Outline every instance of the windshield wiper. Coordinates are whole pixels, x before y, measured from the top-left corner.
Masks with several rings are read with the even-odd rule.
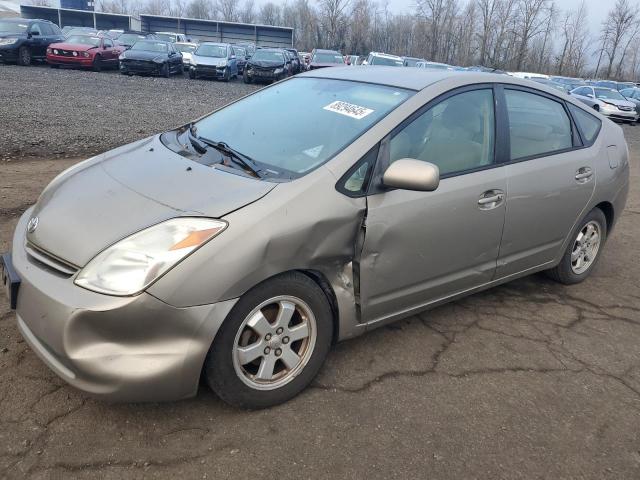
[[[262,176],[255,160],[249,156],[234,149],[224,142],[218,142],[201,137],[196,138],[201,142],[207,144],[224,154],[237,163],[253,173],[256,177],[261,178]]]
[[[196,125],[192,123],[187,127],[188,136],[189,140],[196,152],[202,155],[207,152],[207,146],[198,140],[197,131]]]

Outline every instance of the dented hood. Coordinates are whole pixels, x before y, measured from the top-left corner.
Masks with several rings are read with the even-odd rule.
[[[156,136],[99,156],[70,169],[52,182],[41,195],[31,217],[38,217],[37,228],[26,236],[29,241],[61,259],[80,267],[109,245],[138,231],[168,219],[180,216],[194,216],[221,217],[261,198],[274,188],[276,184],[233,174],[193,162],[165,148]]]

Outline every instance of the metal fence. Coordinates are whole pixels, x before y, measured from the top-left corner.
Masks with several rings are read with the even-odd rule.
[[[132,30],[141,30],[147,32],[170,32],[183,33],[192,40],[205,41],[213,41],[233,43],[254,43],[259,46],[274,47],[291,47],[293,43],[293,29],[288,27],[227,22],[218,21],[142,14],[139,18],[133,16],[80,10],[35,6],[21,5],[20,9],[22,18],[36,18],[49,20],[61,27],[68,26],[80,26],[91,27],[101,30],[115,29]]]

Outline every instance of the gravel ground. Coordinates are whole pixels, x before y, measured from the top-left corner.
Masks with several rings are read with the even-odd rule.
[[[98,73],[89,71],[62,69],[58,70],[42,66],[25,69],[17,66],[0,65],[0,146],[0,159],[75,157],[87,157],[188,122],[256,89],[237,80],[228,83],[205,80],[192,81],[185,76],[174,76],[169,79],[153,77],[127,77],[114,71]]]
[[[28,348],[17,331],[15,315],[0,295],[0,478],[65,479],[229,478],[282,479],[320,478],[405,479],[639,479],[640,470],[640,264],[637,259],[640,230],[640,127],[624,127],[631,151],[632,177],[629,201],[593,275],[581,285],[566,287],[536,275],[457,301],[336,346],[313,386],[285,405],[263,411],[247,412],[229,408],[204,387],[194,399],[166,404],[108,404],[89,398],[58,379]],[[0,251],[7,250],[16,220],[53,176],[77,160],[73,159],[24,160],[0,163]],[[1,76],[14,78],[3,90],[21,107],[2,112],[2,120],[20,132],[21,111],[38,111],[33,85],[42,82],[43,69],[0,69]],[[75,117],[75,122],[63,122],[53,143],[79,142],[92,120]],[[121,118],[122,131],[135,132],[142,116],[122,116],[122,102],[104,104],[101,117]],[[83,104],[97,103],[99,89],[91,89],[93,73],[59,72],[86,86]],[[193,88],[211,89],[222,104],[245,87],[207,83]],[[140,85],[173,86],[178,80],[124,79],[132,89]],[[183,113],[167,119],[167,127],[198,113],[184,109]],[[135,134],[122,138],[102,144],[110,146],[136,138]],[[51,138],[43,137],[42,151],[51,150]],[[139,95],[145,106],[153,104]]]

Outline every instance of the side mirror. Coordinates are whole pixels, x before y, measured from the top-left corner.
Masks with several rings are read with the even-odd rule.
[[[587,94],[586,96],[590,98],[594,98],[594,95],[592,94]]]
[[[431,163],[408,158],[404,158],[395,161],[387,168],[383,176],[383,184],[388,187],[417,191],[433,191],[437,189],[439,185],[439,168],[435,165]]]
[[[29,36],[38,36],[41,34],[37,31],[33,31],[29,33]]]
[[[236,59],[236,55],[232,54],[229,58],[232,60],[235,60]]]

